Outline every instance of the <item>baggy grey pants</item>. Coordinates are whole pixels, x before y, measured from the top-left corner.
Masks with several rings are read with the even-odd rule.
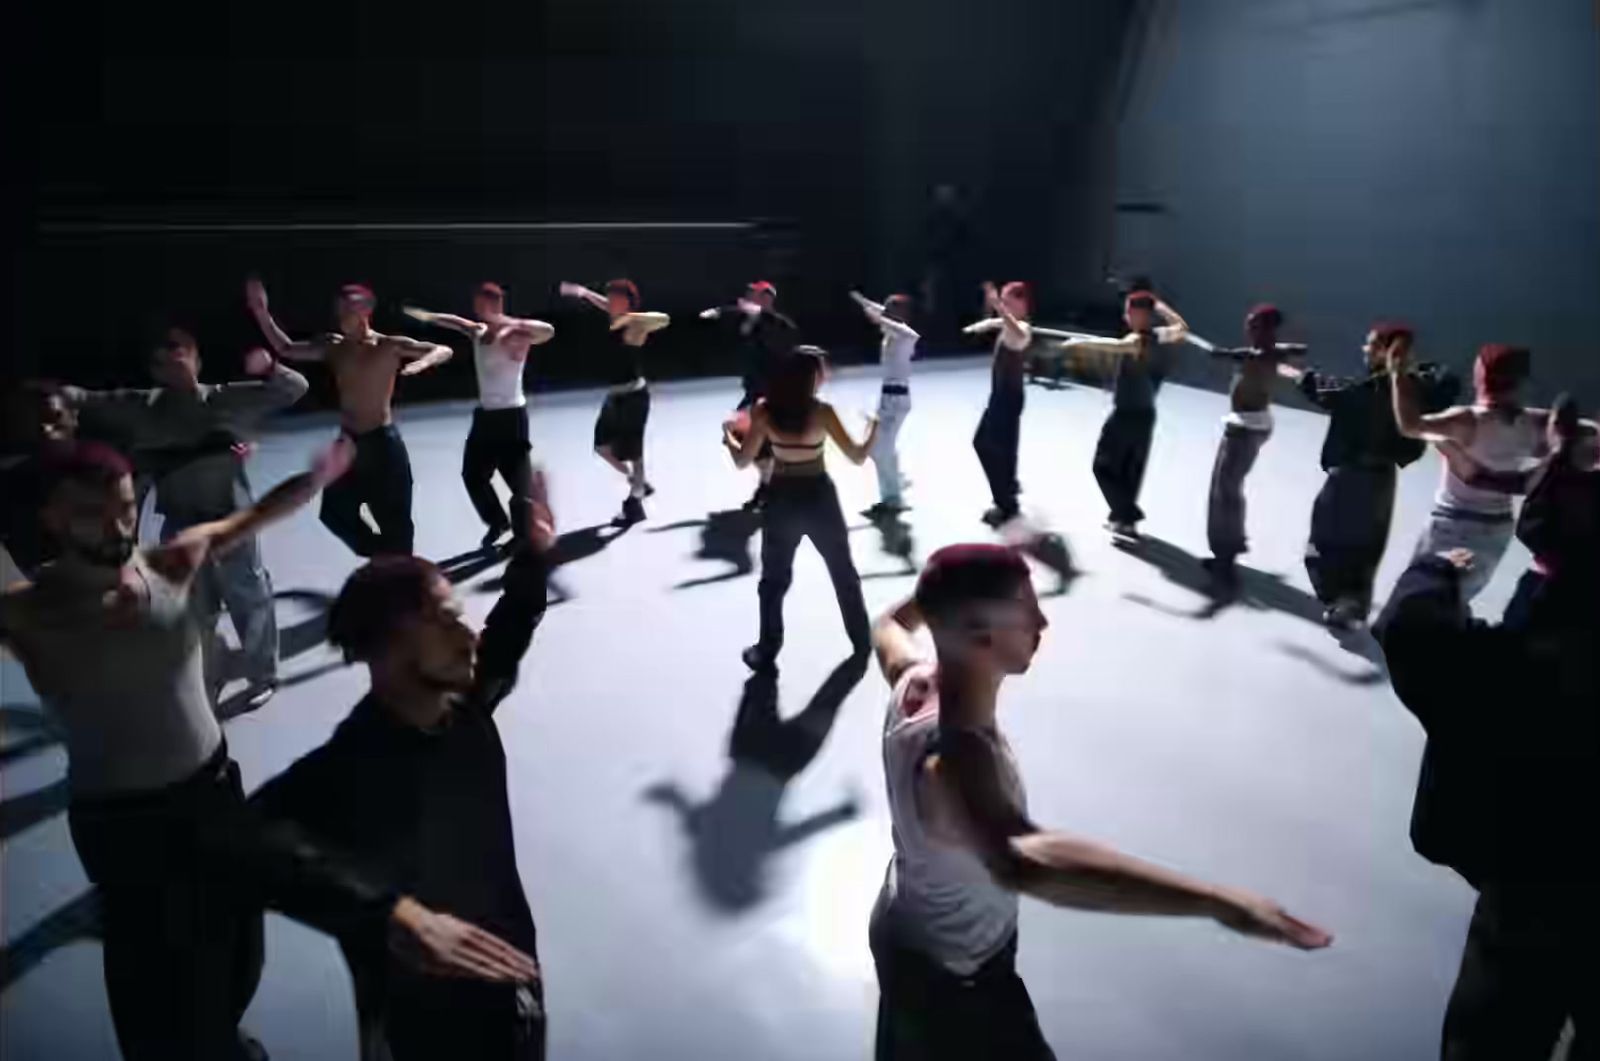
[[[1246,506],[1243,490],[1243,482],[1253,466],[1262,447],[1271,435],[1270,431],[1255,430],[1231,423],[1226,425],[1216,455],[1210,484],[1207,531],[1209,546],[1213,555],[1222,560],[1231,560],[1247,550],[1246,521]]]

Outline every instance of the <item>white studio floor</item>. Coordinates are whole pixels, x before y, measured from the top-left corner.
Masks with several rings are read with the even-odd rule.
[[[1131,554],[1107,542],[1089,458],[1109,399],[1098,389],[1029,390],[1020,458],[1026,510],[1067,537],[1083,577],[1044,604],[1052,625],[1033,671],[1008,685],[1002,712],[1040,822],[1094,836],[1201,875],[1258,889],[1337,934],[1331,950],[1307,955],[1230,936],[1209,923],[1116,918],[1023,904],[1021,963],[1047,1034],[1062,1058],[1411,1061],[1432,1055],[1472,903],[1466,885],[1412,853],[1406,831],[1422,736],[1358,642],[1348,652],[1319,626],[1301,563],[1325,419],[1286,409],[1251,478],[1247,600],[1213,615],[1199,592],[1208,478],[1225,397],[1176,385],[1165,390],[1144,501],[1152,543]],[[728,734],[747,673],[737,654],[755,636],[756,578],[721,556],[759,553],[733,520],[706,514],[736,508],[752,487],[716,442],[737,387],[728,380],[658,386],[649,434],[651,518],[602,550],[597,535],[575,535],[558,579],[569,598],[551,609],[523,666],[520,688],[500,711],[520,865],[540,933],[554,1059],[849,1059],[870,1057],[876,992],[865,927],[891,845],[878,739],[887,690],[875,669],[851,692],[813,762],[788,785],[728,758]],[[63,763],[17,664],[3,660],[3,991],[0,995],[0,1058],[114,1058],[96,942],[83,926],[85,884],[61,814]],[[288,686],[263,710],[228,723],[229,742],[251,788],[324,739],[366,687],[315,635],[318,601],[335,592],[356,563],[308,510],[264,536],[264,552],[279,594]],[[991,537],[977,518],[989,501],[970,441],[988,386],[987,366],[967,360],[930,364],[914,384],[914,407],[902,436],[914,560],[949,542]],[[356,1046],[348,980],[332,942],[273,916],[264,981],[246,1023],[277,1058],[352,1058]],[[468,405],[401,408],[414,468],[419,551],[437,559],[473,550],[481,532],[457,477]],[[621,501],[620,480],[588,451],[597,392],[534,396],[532,424],[565,532],[605,523]],[[801,549],[779,691],[785,714],[799,712],[848,648],[819,558]],[[259,492],[300,466],[333,431],[327,417],[297,417],[263,440],[250,472]],[[1439,468],[1432,454],[1405,472],[1379,597],[1399,574],[1424,519]],[[866,520],[853,520],[855,553],[875,612],[911,590],[910,573]],[[845,371],[827,389],[853,426],[876,401],[874,376]],[[850,513],[875,500],[872,468],[849,468],[835,451],[828,456]],[[1478,608],[1497,615],[1527,559],[1516,545]],[[488,569],[459,586],[475,620],[492,605]],[[1041,567],[1042,593],[1058,581]]]

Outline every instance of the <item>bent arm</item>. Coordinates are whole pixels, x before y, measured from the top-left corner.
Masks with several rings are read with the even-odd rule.
[[[1476,423],[1472,409],[1459,406],[1431,415],[1422,415],[1416,394],[1416,383],[1405,371],[1392,371],[1390,375],[1392,402],[1397,430],[1407,438],[1436,442],[1448,440],[1466,445],[1471,443]]]
[[[837,412],[831,404],[821,403],[822,407],[823,425],[826,432],[838,446],[845,456],[854,464],[861,465],[866,461],[876,440],[878,429],[878,423],[875,419],[871,421],[867,435],[863,441],[858,443],[852,438],[838,416]]]
[[[452,349],[445,345],[425,342],[402,336],[388,337],[388,343],[400,359],[403,365],[401,372],[405,375],[415,375],[448,361],[453,355]]]
[[[924,659],[915,639],[915,632],[923,626],[923,620],[913,598],[907,598],[877,619],[872,630],[872,642],[880,669],[889,686],[895,689],[906,670]]]
[[[229,425],[246,429],[263,417],[294,404],[308,392],[309,384],[305,376],[279,361],[274,360],[270,374],[263,380],[234,381],[217,386],[212,399],[224,416],[233,422]]]
[[[724,442],[729,449],[736,467],[740,469],[748,468],[754,461],[762,446],[769,436],[769,426],[765,410],[758,405],[752,411],[750,417],[750,426],[741,442],[725,430]]]

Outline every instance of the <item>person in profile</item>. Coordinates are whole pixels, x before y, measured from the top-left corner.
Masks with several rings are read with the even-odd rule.
[[[1021,554],[1003,545],[975,544],[944,547],[928,559],[913,596],[878,619],[872,635],[878,661],[892,692],[884,724],[883,753],[895,848],[871,920],[870,941],[880,987],[876,1048],[877,1061],[966,1061],[975,1057],[1036,1061],[1055,1057],[1041,1032],[1028,990],[1016,971],[1018,895],[1025,894],[1057,906],[1129,914],[1212,918],[1233,931],[1310,950],[1328,946],[1330,934],[1292,916],[1270,900],[1240,889],[1210,884],[1138,859],[1086,838],[1043,828],[1030,817],[1021,776],[996,717],[1000,687],[1008,677],[1027,671],[1047,627]],[[913,637],[924,625],[933,634],[934,659],[924,657]]]

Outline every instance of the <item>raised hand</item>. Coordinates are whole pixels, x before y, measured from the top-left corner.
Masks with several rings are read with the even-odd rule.
[[[244,371],[251,376],[258,377],[267,375],[272,369],[274,360],[270,352],[261,347],[254,347],[247,351],[244,357]]]
[[[1323,929],[1293,917],[1274,901],[1240,889],[1225,889],[1220,895],[1221,908],[1215,916],[1217,921],[1226,927],[1245,935],[1286,944],[1302,950],[1320,949],[1329,945],[1334,938]]]
[[[1395,336],[1384,350],[1386,364],[1392,373],[1398,373],[1405,369],[1410,353],[1410,340],[1403,336]]]
[[[986,281],[981,285],[981,289],[984,295],[986,304],[991,309],[998,310],[1001,304],[999,292],[995,284],[990,281]]]
[[[263,284],[259,278],[252,276],[247,279],[245,286],[245,297],[247,307],[252,314],[259,316],[266,314],[268,310],[268,297]]]
[[[419,970],[433,975],[498,982],[532,982],[540,977],[539,969],[533,958],[490,933],[448,914],[434,911],[409,898],[402,898],[396,905],[390,919],[390,946],[396,955]]]
[[[1471,550],[1464,548],[1455,548],[1436,554],[1441,558],[1447,561],[1460,571],[1465,572],[1471,570],[1475,564],[1475,555]]]
[[[568,282],[563,282],[559,284],[559,293],[565,297],[582,297],[587,293],[587,289],[584,285]]]
[[[702,311],[699,315],[700,319],[705,320],[715,320],[720,318],[721,314],[720,308],[712,308]]]

